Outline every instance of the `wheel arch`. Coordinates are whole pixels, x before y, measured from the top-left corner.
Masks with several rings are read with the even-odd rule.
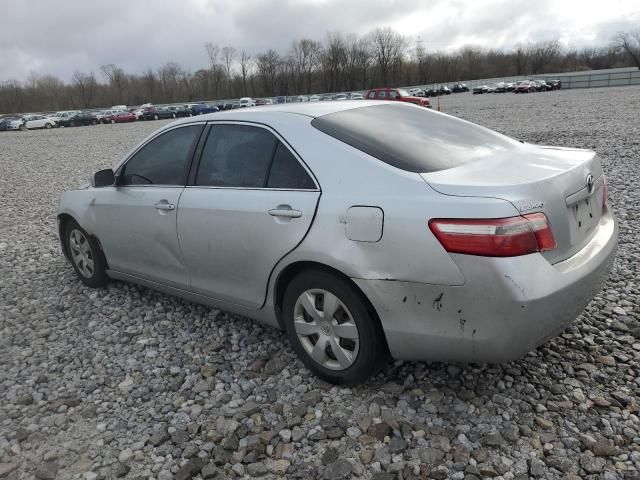
[[[274,282],[273,295],[273,304],[278,324],[280,328],[285,329],[282,316],[282,306],[286,289],[295,276],[303,272],[313,270],[326,272],[337,276],[346,281],[362,299],[370,313],[373,320],[376,324],[382,334],[387,352],[389,352],[388,342],[379,315],[370,300],[354,281],[347,275],[335,268],[319,262],[311,261],[297,261],[288,265],[279,272]]]
[[[100,239],[81,225],[77,218],[70,214],[65,212],[64,212],[57,215],[58,223],[58,230],[60,245],[63,253],[70,262],[72,260],[66,247],[66,243],[64,238],[66,229],[70,221],[74,221],[85,230],[88,235],[95,239],[100,249],[100,253],[104,260],[106,268],[109,268],[107,259],[100,241]]]

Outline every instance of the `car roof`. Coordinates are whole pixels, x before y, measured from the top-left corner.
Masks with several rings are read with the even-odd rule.
[[[244,108],[240,110],[228,111],[220,112],[192,117],[185,119],[185,123],[207,120],[229,120],[250,121],[252,116],[257,113],[263,114],[268,113],[283,113],[307,116],[313,118],[342,111],[374,105],[379,105],[385,102],[378,100],[360,100],[354,101],[347,100],[343,101],[308,102],[300,103],[286,103]]]

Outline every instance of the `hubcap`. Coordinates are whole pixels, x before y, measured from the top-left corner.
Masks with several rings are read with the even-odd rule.
[[[327,369],[336,370],[343,370],[351,366],[357,357],[359,346],[359,332],[353,317],[345,305],[333,294],[323,289],[311,289],[302,293],[297,300],[294,307],[294,327],[299,340],[305,350],[313,360]]]
[[[86,237],[81,231],[75,229],[70,232],[69,241],[72,259],[78,270],[84,278],[91,278],[94,273],[94,256],[89,243]]]

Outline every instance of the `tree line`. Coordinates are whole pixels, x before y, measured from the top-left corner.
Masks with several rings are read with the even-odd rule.
[[[138,105],[148,102],[161,103],[230,99],[244,96],[261,97],[361,90],[378,86],[425,85],[453,82],[458,80],[527,75],[631,66],[640,66],[640,32],[621,32],[614,37],[609,45],[598,48],[565,49],[556,41],[517,45],[512,50],[480,48],[469,44],[453,52],[430,52],[419,38],[412,40],[389,27],[375,29],[367,35],[328,33],[324,42],[305,38],[293,41],[289,49],[279,52],[273,49],[255,54],[229,46],[220,47],[210,42],[205,43],[203,51],[203,68],[191,72],[172,60],[156,70],[151,68],[140,74],[131,74],[114,64],[101,65],[99,73],[76,71],[68,83],[54,76],[33,74],[25,81],[9,80],[0,83],[0,112],[50,111],[68,109],[102,107],[119,104]]]

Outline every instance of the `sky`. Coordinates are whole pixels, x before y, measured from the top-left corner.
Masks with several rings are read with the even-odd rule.
[[[208,64],[204,43],[211,42],[222,47],[226,45],[255,54],[272,48],[284,53],[294,39],[307,38],[323,40],[329,32],[365,34],[377,27],[389,26],[410,38],[413,45],[418,37],[428,51],[451,50],[467,44],[508,49],[520,43],[558,40],[566,47],[576,48],[608,45],[615,32],[640,28],[640,0],[385,0],[110,0],[102,2],[83,0],[29,0],[4,2],[0,11],[0,82],[12,79],[24,81],[31,75],[52,74],[68,82],[75,71],[93,72],[100,77],[100,65],[113,63],[130,73],[141,73],[149,68],[156,69],[173,60],[192,72]]]

